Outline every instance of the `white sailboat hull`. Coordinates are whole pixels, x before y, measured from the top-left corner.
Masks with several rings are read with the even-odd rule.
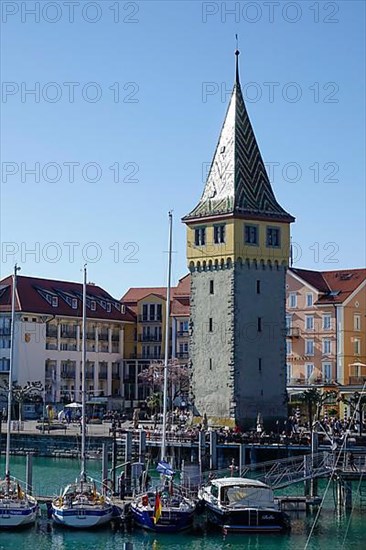
[[[78,529],[88,529],[98,527],[106,524],[111,520],[113,513],[113,508],[111,504],[103,507],[97,506],[84,506],[64,507],[66,506],[58,507],[52,504],[52,515],[55,522],[56,523],[63,526]]]
[[[38,512],[38,507],[36,501],[32,502],[18,502],[17,500],[7,499],[0,499],[0,529],[12,529],[19,528],[34,524],[37,518]]]

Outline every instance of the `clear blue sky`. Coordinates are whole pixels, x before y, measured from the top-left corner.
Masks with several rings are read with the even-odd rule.
[[[174,210],[174,282],[186,273],[185,250],[185,228],[179,219],[194,207],[202,194],[204,168],[213,155],[226,108],[225,90],[233,86],[235,33],[239,33],[241,78],[251,119],[264,159],[274,167],[273,189],[281,205],[297,218],[292,227],[296,266],[311,269],[333,269],[365,266],[365,2],[301,2],[273,4],[273,13],[265,2],[216,2],[118,2],[106,0],[92,3],[81,0],[80,6],[74,5],[74,22],[70,22],[70,8],[61,1],[42,11],[49,3],[40,1],[39,23],[21,8],[21,2],[2,2],[2,94],[1,277],[9,273],[16,259],[24,275],[79,280],[84,259],[89,260],[89,278],[119,298],[130,286],[165,285],[168,209]],[[40,181],[26,171],[38,162]],[[39,101],[24,91],[39,87]],[[70,177],[71,163],[76,162],[73,182]],[[88,163],[98,163],[99,175],[93,166],[82,169]],[[113,181],[119,162],[120,182]],[[226,13],[236,5],[241,9],[235,14]],[[91,102],[97,93],[102,95],[98,101]],[[74,88],[74,102],[68,101]],[[26,2],[29,10],[36,2]],[[117,102],[117,82],[121,96]]]

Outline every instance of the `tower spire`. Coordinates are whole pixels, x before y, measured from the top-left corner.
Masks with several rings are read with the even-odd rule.
[[[235,52],[236,60],[235,64],[236,66],[236,70],[235,81],[236,85],[240,86],[239,71],[239,58],[240,52],[238,48],[238,36],[237,34],[235,35],[236,39],[236,48]]]

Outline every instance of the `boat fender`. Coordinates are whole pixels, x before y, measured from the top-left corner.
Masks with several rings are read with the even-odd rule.
[[[142,496],[142,505],[144,506],[148,506],[149,502],[148,495],[146,494]]]

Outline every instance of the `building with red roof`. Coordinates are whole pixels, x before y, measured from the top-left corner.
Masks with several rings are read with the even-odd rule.
[[[46,401],[56,403],[81,399],[80,369],[81,365],[82,283],[63,281],[24,276],[17,276],[14,360],[13,371],[13,380],[20,385],[25,385],[27,381],[41,381],[46,389]],[[95,284],[89,283],[87,287],[87,360],[86,373],[88,398],[113,397],[122,404],[124,396],[123,376],[124,334],[125,326],[135,325],[135,314],[123,303]],[[10,352],[11,301],[13,277],[9,276],[0,281],[0,378],[8,379]]]
[[[287,275],[286,329],[287,333],[287,381],[290,394],[316,385],[319,389],[338,388],[343,394],[361,390],[366,380],[366,269],[356,269],[323,271],[289,268]]]
[[[133,408],[137,406],[141,406],[151,390],[149,386],[141,383],[141,373],[148,368],[152,362],[164,361],[166,316],[166,303],[167,291],[166,287],[132,287],[122,296],[121,301],[136,315],[136,324],[132,341],[126,342],[125,367],[125,386],[126,408]],[[189,313],[190,291],[190,276],[189,274],[180,279],[177,286],[171,288],[171,295],[169,329],[169,357],[183,365],[188,363],[189,353]]]

